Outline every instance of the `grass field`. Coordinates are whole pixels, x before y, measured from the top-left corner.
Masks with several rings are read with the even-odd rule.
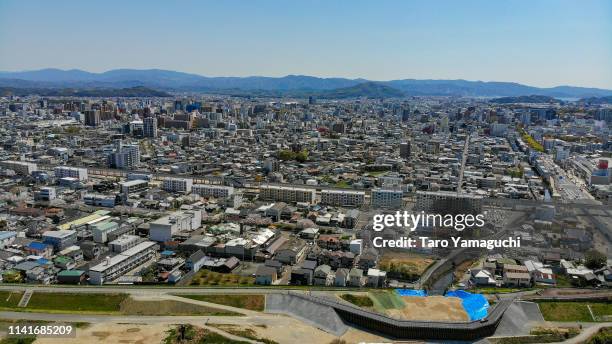
[[[202,301],[214,303],[240,308],[256,311],[263,311],[265,306],[265,296],[260,294],[256,294],[232,295],[227,294],[225,295],[178,295],[178,296],[200,301]]]
[[[170,300],[160,300],[144,301],[127,298],[121,304],[121,313],[128,315],[158,316],[165,315],[199,315],[222,316],[240,316],[241,314],[225,310],[193,304]]]
[[[388,272],[388,278],[411,281],[418,279],[429,266],[436,261],[429,257],[420,255],[410,252],[385,252],[380,261],[380,268]]]
[[[234,274],[224,274],[203,269],[196,273],[189,285],[204,286],[241,286],[254,285],[255,281],[254,277],[247,277]]]
[[[373,291],[369,293],[369,295],[373,302],[373,305],[376,310],[383,313],[390,309],[403,309],[405,306],[405,304],[400,296],[394,291]]]
[[[478,287],[476,288],[470,289],[470,292],[476,293],[487,294],[507,293],[511,293],[516,292],[529,290],[529,288],[521,288],[523,289],[515,288],[507,288],[485,287]]]
[[[374,305],[373,301],[372,300],[369,296],[365,295],[343,294],[339,296],[344,300],[353,304],[360,307],[373,307]]]
[[[0,308],[16,308],[22,296],[22,292],[15,292],[1,291],[0,294]]]
[[[60,293],[46,293],[34,292],[26,308],[18,308],[17,305],[21,296],[19,294],[19,299],[13,296],[9,302],[4,304],[2,308],[14,311],[41,311],[61,313],[73,313],[77,312],[86,313],[96,313],[111,314],[120,312],[120,304],[127,296],[124,294],[82,294]]]
[[[589,322],[598,321],[602,317],[612,315],[612,303],[596,302],[561,302],[543,301],[538,303],[545,320],[550,321],[574,321]],[[590,306],[593,313],[597,320],[593,320],[592,316],[587,306]]]

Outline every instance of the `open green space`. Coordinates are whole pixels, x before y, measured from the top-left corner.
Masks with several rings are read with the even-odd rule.
[[[263,311],[265,306],[265,296],[261,294],[216,294],[212,295],[176,295],[178,296],[200,301],[214,303],[256,311]]]
[[[517,344],[540,343],[555,343],[562,342],[579,334],[579,330],[575,328],[560,328],[552,329],[554,328],[546,329],[536,328],[531,331],[529,336],[520,336],[495,339],[491,340],[492,343],[497,344]]]
[[[379,264],[381,269],[387,271],[388,277],[390,278],[407,281],[412,281],[416,280],[426,271],[428,267],[435,263],[435,260],[427,256],[420,255],[409,252],[385,252],[380,260]]]
[[[0,291],[0,308],[16,308],[21,298],[23,293],[22,292],[18,292]]]
[[[486,287],[478,287],[470,290],[470,292],[485,294],[509,293],[524,291],[529,290],[529,288],[521,288],[523,289],[515,288],[506,288]]]
[[[343,294],[339,296],[344,300],[349,302],[357,306],[362,307],[372,307],[375,305],[374,304],[372,300],[369,296],[365,295]]]
[[[86,293],[82,294],[70,293],[51,293],[35,292],[32,295],[26,307],[22,308],[17,307],[20,298],[13,296],[9,301],[2,304],[1,308],[5,310],[32,312],[40,311],[62,313],[73,313],[77,312],[88,313],[101,313],[106,314],[119,313],[121,302],[128,296],[125,294],[90,294]],[[6,297],[1,300],[6,300]]]
[[[203,269],[198,272],[195,275],[191,280],[190,285],[195,286],[249,286],[254,285],[255,281],[254,277],[241,276],[236,274],[227,274],[210,271],[210,270]]]
[[[241,316],[242,314],[236,312],[184,302],[172,300],[135,300],[131,298],[126,298],[121,304],[121,313],[128,315],[159,316],[168,315],[168,316],[193,315],[226,316]]]
[[[388,309],[403,309],[405,306],[405,304],[399,295],[393,289],[388,291],[373,291],[369,293],[370,298],[372,299],[374,308],[378,311],[383,312]]]
[[[548,321],[565,321],[569,322],[574,321],[587,322],[600,321],[602,317],[612,315],[612,303],[598,302],[567,302],[545,301],[540,301],[538,303],[544,319]],[[589,305],[596,319],[594,320],[589,309]]]

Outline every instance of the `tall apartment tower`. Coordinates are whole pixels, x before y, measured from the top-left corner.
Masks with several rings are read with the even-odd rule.
[[[143,119],[143,133],[144,137],[148,137],[155,138],[157,137],[157,118],[155,117],[147,117]]]
[[[93,127],[100,125],[100,111],[98,110],[87,110],[89,111],[85,111],[85,125],[90,126],[95,126]]]
[[[109,163],[110,167],[121,169],[131,169],[140,164],[140,152],[138,144],[130,144],[126,145],[122,144],[119,139],[115,144],[115,151],[109,155]]]
[[[400,157],[406,159],[410,158],[411,152],[411,144],[408,140],[407,142],[404,142],[400,143]]]

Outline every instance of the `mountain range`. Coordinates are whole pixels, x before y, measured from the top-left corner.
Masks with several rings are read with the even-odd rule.
[[[503,97],[508,97],[528,95],[537,95],[561,98],[580,98],[612,96],[612,90],[569,86],[560,86],[549,88],[541,88],[510,82],[492,82],[457,80],[427,80],[407,79],[384,81],[373,81],[364,79],[326,78],[298,75],[289,75],[282,77],[265,77],[261,76],[241,77],[208,77],[195,74],[156,69],[139,70],[135,69],[116,69],[101,73],[94,73],[76,69],[64,70],[51,68],[32,71],[12,72],[0,72],[0,87],[25,88],[77,88],[81,89],[145,87],[168,92],[204,92],[239,95],[306,96],[312,95],[324,98],[341,98],[365,96],[374,97],[431,96]]]

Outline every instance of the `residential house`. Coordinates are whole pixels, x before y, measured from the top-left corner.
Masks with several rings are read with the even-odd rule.
[[[329,265],[320,265],[315,269],[314,274],[314,284],[316,285],[320,285],[329,286],[333,284],[334,280],[334,275]]]
[[[334,281],[334,286],[341,287],[346,287],[348,282],[349,276],[349,271],[351,270],[344,268],[340,268],[336,270]]]
[[[275,268],[263,265],[260,265],[257,269],[255,275],[255,284],[264,285],[272,285],[276,281],[278,276]]]
[[[362,287],[364,284],[364,279],[363,270],[362,270],[358,268],[354,268],[349,271],[349,286],[354,287]]]

